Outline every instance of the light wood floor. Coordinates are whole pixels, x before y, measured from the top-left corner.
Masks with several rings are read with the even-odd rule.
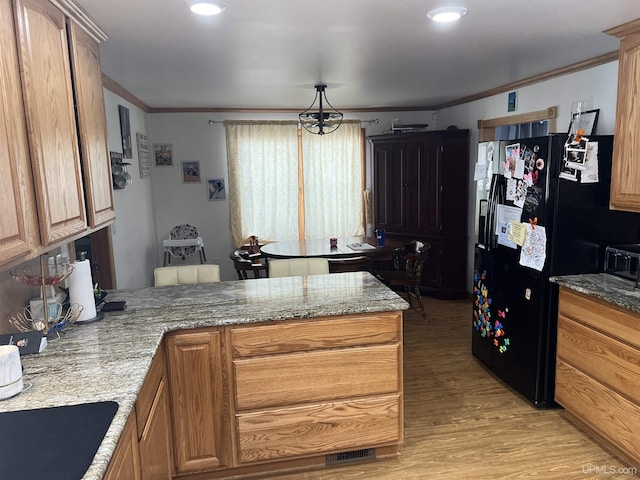
[[[471,354],[471,301],[443,301],[425,298],[429,318],[426,325],[414,311],[405,314],[404,343],[405,441],[399,458],[338,467],[315,472],[299,473],[272,477],[281,480],[399,480],[422,479],[448,480],[477,479],[530,479],[545,480],[638,478],[618,459],[605,451],[563,418],[561,409],[536,409],[493,377]]]

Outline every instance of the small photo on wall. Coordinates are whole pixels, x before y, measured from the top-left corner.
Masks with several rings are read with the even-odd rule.
[[[183,183],[201,183],[200,165],[200,161],[182,161],[182,169]]]
[[[154,152],[155,162],[156,166],[173,166],[172,151],[172,144],[154,144]]]
[[[226,196],[225,184],[224,179],[207,179],[208,194],[208,198],[210,201],[217,200],[225,200]]]

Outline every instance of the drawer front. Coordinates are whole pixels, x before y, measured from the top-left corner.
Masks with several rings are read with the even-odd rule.
[[[637,405],[561,361],[557,361],[555,396],[557,402],[600,435],[611,442],[637,462],[640,462],[640,409]]]
[[[237,416],[240,463],[244,463],[318,454],[318,453],[365,448],[387,444],[397,444],[400,440],[400,396],[396,394],[373,398],[313,405],[246,414]]]
[[[559,300],[559,313],[567,317],[590,326],[640,348],[640,315],[637,315],[608,303],[597,301],[587,296],[561,286],[561,292]]]
[[[557,353],[559,359],[575,367],[604,384],[640,403],[640,352],[636,349],[600,333],[560,315],[558,326]]]
[[[360,347],[239,359],[233,362],[236,387],[237,411],[264,408],[308,402],[317,402],[343,398],[380,394],[400,391],[400,344],[391,344],[368,347]]]
[[[321,349],[396,342],[400,340],[401,312],[385,312],[330,318],[325,318],[318,320],[290,321],[269,325],[231,328],[233,358],[240,357]]]

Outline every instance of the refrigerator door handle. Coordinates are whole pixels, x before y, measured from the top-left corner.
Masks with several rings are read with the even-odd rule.
[[[494,174],[492,178],[488,199],[487,212],[487,218],[485,224],[485,229],[484,236],[485,234],[487,248],[490,249],[495,247],[495,219],[498,200],[497,198],[498,192],[498,175]]]

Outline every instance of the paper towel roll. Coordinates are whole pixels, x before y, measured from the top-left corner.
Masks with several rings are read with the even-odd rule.
[[[0,400],[11,397],[22,391],[23,387],[21,361],[18,347],[14,345],[2,345],[0,348]]]
[[[94,319],[97,315],[91,273],[91,269],[89,260],[82,260],[73,262],[74,269],[69,278],[69,295],[71,304],[76,303],[82,306],[83,309],[77,321],[78,322]]]

